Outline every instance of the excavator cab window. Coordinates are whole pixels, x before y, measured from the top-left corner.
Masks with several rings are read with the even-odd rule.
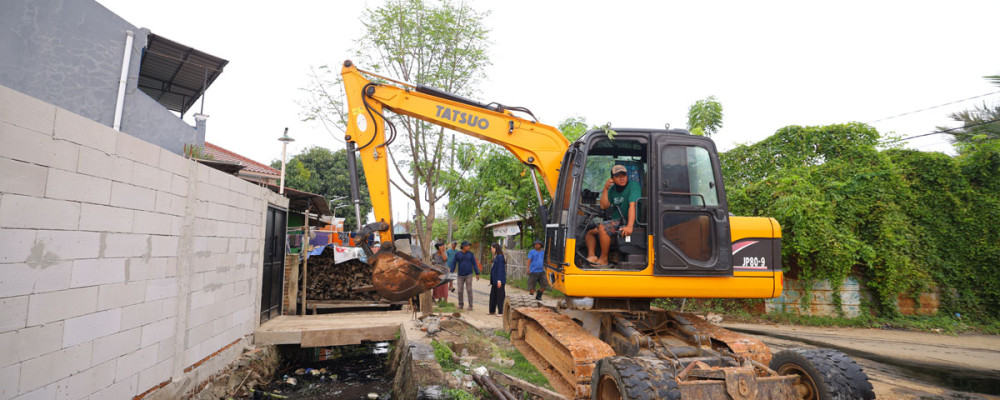
[[[630,184],[638,185],[642,196],[636,203],[636,218],[633,228],[633,233],[629,238],[617,237],[613,238],[609,252],[609,264],[612,268],[634,270],[641,270],[647,268],[647,256],[646,221],[648,202],[647,198],[648,146],[644,138],[619,138],[613,139],[599,139],[593,142],[587,152],[579,190],[580,196],[575,234],[577,238],[577,265],[583,267],[589,266],[584,260],[587,252],[585,234],[612,216],[612,208],[600,210],[600,197],[606,182],[611,176],[612,166],[621,165],[626,168]],[[623,219],[621,226],[626,225],[629,211],[626,204],[621,207],[620,213]]]

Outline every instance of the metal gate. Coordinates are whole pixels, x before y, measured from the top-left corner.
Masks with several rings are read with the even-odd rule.
[[[286,211],[268,206],[265,236],[261,300],[260,321],[262,323],[280,314],[281,310],[285,252],[286,228]]]

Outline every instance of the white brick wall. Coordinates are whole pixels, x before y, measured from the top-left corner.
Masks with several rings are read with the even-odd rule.
[[[268,202],[287,207],[287,199],[237,178],[193,162],[141,140],[0,86],[0,253],[0,399],[127,399],[171,379],[158,398],[172,398],[180,390],[196,386],[189,380],[206,378],[235,358],[239,350],[222,352],[227,359],[211,361],[186,374],[183,370],[253,331],[259,305],[263,213]]]

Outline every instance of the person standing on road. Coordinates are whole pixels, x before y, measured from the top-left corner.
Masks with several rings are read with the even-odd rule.
[[[529,264],[529,277],[527,285],[529,290],[529,294],[535,294],[536,300],[540,300],[544,291],[549,285],[545,276],[544,269],[544,252],[542,249],[542,241],[536,240],[533,245],[534,249],[530,250],[528,254]],[[536,294],[534,289],[537,281],[539,288]]]
[[[491,267],[490,278],[490,286],[489,315],[503,315],[503,305],[505,297],[506,275],[506,266],[505,257],[503,253],[502,248],[498,243],[493,243],[491,247],[494,257],[493,263]]]
[[[453,241],[450,248],[446,252],[446,257],[447,265],[450,271],[454,271],[455,267],[455,254],[461,252],[456,248],[458,243],[455,241]],[[453,287],[453,282],[449,282],[448,286],[450,290],[454,292],[455,290],[454,285]]]
[[[446,262],[447,264],[448,257],[444,250],[446,246],[442,243],[436,243],[434,246],[436,251],[432,256],[432,264],[433,264],[442,268],[447,268]],[[448,289],[450,285],[450,281],[446,284],[442,284],[434,288],[432,294],[432,299],[436,301],[442,299],[447,301],[448,295]]]
[[[472,277],[479,281],[479,269],[477,266],[477,261],[474,255],[470,250],[471,246],[468,241],[463,241],[461,245],[461,252],[455,254],[454,258],[455,260],[451,272],[457,272],[458,308],[460,309],[464,308],[464,299],[463,292],[467,292],[469,303],[467,310],[473,311],[473,300]]]

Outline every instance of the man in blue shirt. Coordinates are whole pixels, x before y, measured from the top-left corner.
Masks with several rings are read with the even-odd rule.
[[[463,241],[461,245],[461,252],[456,253],[454,257],[454,263],[450,271],[457,272],[457,277],[456,282],[458,290],[458,309],[464,308],[464,299],[463,292],[468,292],[469,307],[466,310],[473,311],[473,300],[472,277],[474,276],[476,280],[479,280],[479,273],[478,264],[474,254],[469,251],[472,245],[467,241]]]
[[[535,294],[536,300],[541,300],[543,291],[549,287],[544,270],[544,252],[542,249],[542,243],[539,239],[534,242],[534,248],[528,252],[529,268],[529,273],[528,284],[529,294]],[[533,290],[537,281],[539,288],[537,293]]]

